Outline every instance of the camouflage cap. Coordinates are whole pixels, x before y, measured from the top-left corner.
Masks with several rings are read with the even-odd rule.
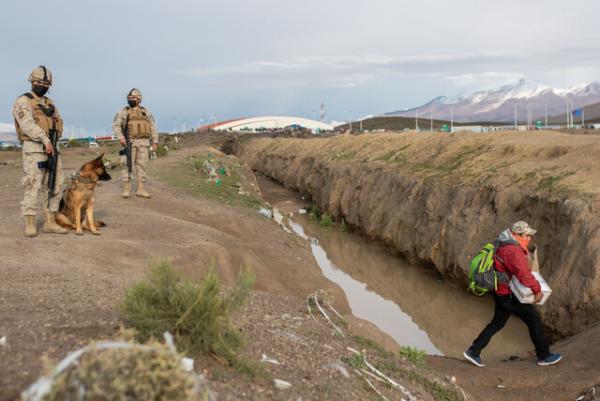
[[[33,70],[29,76],[28,81],[34,83],[39,83],[47,85],[52,85],[52,74],[50,70],[44,66],[40,65]]]
[[[139,100],[141,103],[142,97],[142,95],[140,90],[136,88],[132,88],[129,92],[127,96],[128,99],[132,99],[135,98]]]
[[[530,227],[528,223],[524,221],[518,221],[511,226],[511,230],[513,233],[530,235],[531,236],[536,234],[537,230],[534,229]]]

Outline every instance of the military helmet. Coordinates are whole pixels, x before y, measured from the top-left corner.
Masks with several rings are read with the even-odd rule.
[[[44,66],[40,65],[33,70],[29,76],[28,81],[34,83],[38,83],[46,85],[52,85],[52,75],[51,71]]]
[[[127,99],[137,99],[139,103],[140,102],[142,101],[142,95],[140,90],[136,88],[132,88],[129,92],[127,96]]]

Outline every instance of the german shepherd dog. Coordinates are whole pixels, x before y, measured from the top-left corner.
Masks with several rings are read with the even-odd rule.
[[[98,228],[106,225],[103,222],[94,220],[93,214],[95,189],[98,181],[107,181],[111,179],[105,168],[102,154],[97,158],[84,164],[76,175],[71,178],[71,184],[69,188],[64,191],[60,204],[58,213],[56,213],[56,222],[64,228],[75,229],[76,235],[83,235],[83,229],[88,230],[93,234],[98,235],[102,234]],[[85,209],[85,216],[82,214]]]

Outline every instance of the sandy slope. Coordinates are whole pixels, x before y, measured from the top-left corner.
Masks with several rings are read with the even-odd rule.
[[[63,357],[65,353],[92,338],[106,337],[114,333],[119,323],[114,309],[125,287],[144,277],[150,259],[154,257],[173,259],[173,264],[192,277],[200,278],[214,259],[223,282],[231,284],[242,264],[250,265],[258,276],[255,289],[302,298],[317,287],[328,288],[333,286],[320,274],[307,245],[284,235],[279,227],[250,209],[227,207],[213,201],[195,199],[156,181],[151,184],[153,199],[121,199],[118,179],[105,184],[98,189],[96,216],[108,223],[101,237],[86,234],[80,238],[72,233],[64,236],[40,234],[37,238],[29,239],[24,237],[19,203],[22,196],[20,185],[20,154],[4,152],[0,157],[9,164],[0,166],[0,219],[2,223],[0,233],[0,336],[7,336],[8,346],[0,347],[0,400],[10,399],[37,377],[40,371],[42,354],[47,353],[52,357]],[[80,150],[69,150],[64,153],[65,171],[72,171],[91,156]],[[175,163],[187,154],[181,151],[175,156],[152,164],[153,173],[165,163]],[[340,310],[347,310],[343,296],[338,296]]]

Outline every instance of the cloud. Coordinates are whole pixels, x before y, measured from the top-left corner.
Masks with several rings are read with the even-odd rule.
[[[305,86],[309,87],[317,85],[336,88],[354,87],[366,84],[371,81],[394,76],[442,76],[448,72],[455,70],[465,63],[470,64],[492,63],[514,59],[508,54],[486,52],[470,54],[428,54],[400,57],[392,57],[380,55],[335,56],[323,57],[301,58],[279,61],[263,60],[222,66],[189,68],[178,72],[178,74],[199,79],[203,79],[251,87]]]
[[[450,75],[445,78],[454,85],[460,88],[477,88],[481,90],[492,88],[511,83],[526,78],[522,73],[512,72],[508,72],[486,71],[488,72],[474,73],[468,73],[457,75]]]

